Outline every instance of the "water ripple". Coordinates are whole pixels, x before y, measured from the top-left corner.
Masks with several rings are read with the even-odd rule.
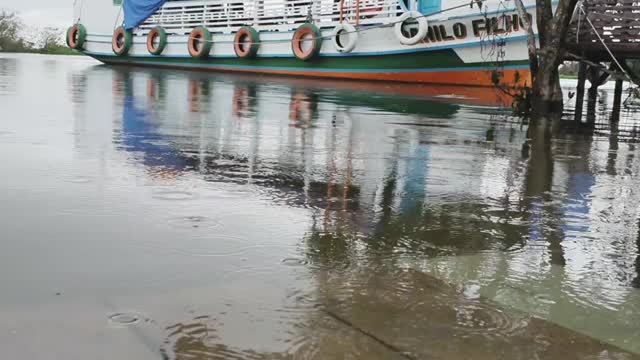
[[[301,258],[286,258],[282,260],[282,262],[283,264],[289,266],[303,266],[308,264],[309,262],[308,260]]]
[[[176,190],[158,190],[153,192],[152,197],[160,200],[177,201],[192,200],[196,198],[196,195],[192,192]]]
[[[172,218],[167,221],[170,226],[178,228],[203,229],[207,229],[219,226],[220,222],[218,220],[207,217],[194,215],[195,216],[188,216],[178,217]]]
[[[133,326],[143,322],[151,322],[152,320],[145,315],[141,313],[135,312],[118,312],[108,316],[108,320],[109,324],[118,327],[124,327]]]
[[[90,183],[96,180],[95,179],[95,178],[88,176],[75,176],[67,178],[64,180],[70,183],[83,184]]]

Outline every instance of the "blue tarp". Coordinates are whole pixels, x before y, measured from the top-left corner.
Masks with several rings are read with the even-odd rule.
[[[123,7],[124,11],[125,27],[128,30],[133,29],[141,24],[158,10],[167,0],[124,0]]]

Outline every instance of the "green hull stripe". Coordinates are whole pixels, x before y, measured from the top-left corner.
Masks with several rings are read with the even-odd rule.
[[[110,55],[86,53],[105,63],[138,64],[173,66],[250,69],[298,71],[326,71],[369,72],[388,72],[392,71],[401,72],[451,71],[462,70],[495,69],[496,65],[490,62],[478,63],[464,63],[453,50],[444,50],[425,53],[415,53],[410,56],[404,55],[370,56],[353,58],[354,57],[321,57],[306,61],[302,61],[295,58],[257,58],[251,59],[229,58],[219,58],[197,59],[189,57],[154,56],[134,57],[117,57]],[[528,60],[500,62],[500,67],[515,67],[519,68],[528,67]]]
[[[275,71],[300,71],[321,73],[326,72],[361,73],[429,73],[444,72],[467,71],[488,71],[497,68],[491,64],[486,64],[478,66],[469,66],[453,68],[449,67],[443,68],[422,68],[400,69],[355,69],[343,68],[337,69],[333,68],[329,69],[325,68],[313,68],[258,66],[226,65],[211,63],[189,63],[182,61],[166,62],[152,62],[144,60],[124,61],[120,58],[111,57],[97,59],[109,64],[151,65],[155,66],[201,68],[207,68],[221,70],[252,70]],[[525,65],[501,65],[500,70],[524,70],[529,69],[528,63]]]

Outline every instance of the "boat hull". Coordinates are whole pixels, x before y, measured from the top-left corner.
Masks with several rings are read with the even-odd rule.
[[[480,86],[494,86],[497,82],[502,86],[522,87],[531,86],[527,47],[527,37],[516,9],[506,9],[498,2],[491,0],[481,9],[468,8],[468,2],[460,0],[451,4],[453,11],[429,16],[424,38],[409,45],[402,42],[398,34],[398,15],[403,9],[379,12],[373,17],[360,17],[355,44],[349,51],[341,51],[337,45],[335,30],[339,23],[335,13],[324,16],[322,10],[312,17],[320,34],[317,55],[304,61],[295,56],[293,39],[297,28],[309,19],[266,19],[279,25],[268,25],[262,20],[248,16],[252,12],[249,1],[238,9],[245,17],[234,24],[227,13],[209,8],[215,3],[228,4],[221,0],[206,1],[171,1],[144,25],[132,31],[132,40],[126,56],[115,55],[112,46],[112,37],[108,29],[113,28],[113,22],[106,22],[96,8],[94,17],[86,17],[87,40],[82,52],[108,64],[149,66],[156,67],[321,78]],[[254,26],[260,41],[252,58],[244,58],[237,56],[235,43],[239,25]],[[211,35],[208,54],[205,58],[191,57],[189,50],[189,33],[198,24],[207,24]],[[167,30],[166,46],[160,54],[151,54],[146,43],[151,27],[159,24]],[[527,1],[527,8],[534,19],[535,5]],[[204,8],[196,11],[192,7],[197,5]],[[212,21],[214,15],[223,20]]]
[[[500,84],[513,87],[530,85],[530,71],[527,61],[515,61],[503,63],[498,66],[494,64],[478,63],[464,64],[453,54],[435,53],[370,57],[328,58],[320,58],[307,62],[302,62],[296,59],[279,58],[246,60],[242,59],[197,59],[182,57],[160,56],[136,56],[90,55],[102,62],[111,65],[129,65],[165,68],[278,75],[319,78],[382,81],[480,86],[493,86],[497,75],[500,79]]]

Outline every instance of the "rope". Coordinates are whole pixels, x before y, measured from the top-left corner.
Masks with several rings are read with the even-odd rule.
[[[80,7],[78,17],[75,24],[76,26],[79,22],[80,23],[81,18],[83,9],[84,0],[80,0]],[[74,1],[74,8],[77,2],[77,1],[78,0]]]
[[[376,25],[368,26],[364,28],[357,29],[353,31],[344,31],[337,35],[327,35],[319,37],[318,39],[326,40],[327,39],[331,39],[338,36],[351,34],[354,33],[359,33],[380,28],[384,28],[394,26],[405,21],[396,20],[391,22]],[[427,18],[436,15],[453,10],[472,5],[475,3],[479,4],[481,6],[484,0],[471,0],[470,3],[455,6],[448,8],[432,13],[428,15],[421,15],[411,19]],[[290,39],[284,39],[280,40],[271,40],[267,43],[287,43],[291,41]],[[214,43],[214,40],[194,39],[194,41],[202,43],[203,42],[209,42]],[[242,44],[248,45],[261,44],[265,42],[247,42]],[[299,41],[312,41],[315,39],[302,39]]]
[[[581,26],[582,17],[580,14],[578,17],[578,22],[576,34],[576,43],[579,43],[579,39]],[[580,13],[583,5],[583,3],[581,0],[578,5],[578,10]]]
[[[114,32],[115,30],[118,26],[118,21],[120,17],[121,11],[122,13],[123,5],[125,0],[122,0],[119,8],[118,13],[114,22],[114,26],[113,28]]]

